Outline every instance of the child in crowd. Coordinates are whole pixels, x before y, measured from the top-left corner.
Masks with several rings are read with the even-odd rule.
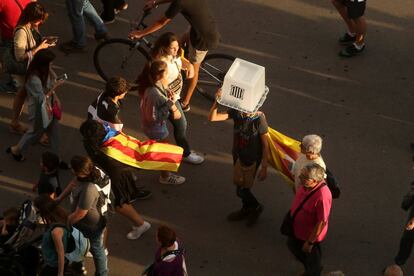
[[[181,119],[181,114],[176,105],[175,104],[176,100],[173,94],[167,89],[168,85],[168,67],[166,63],[162,61],[153,61],[149,67],[148,75],[144,77],[148,78],[145,91],[141,94],[140,105],[141,126],[146,136],[150,139],[162,142],[167,142],[169,133],[166,121],[170,116],[175,120]],[[177,185],[185,183],[185,178],[167,171],[162,171],[159,180],[161,184]]]
[[[41,171],[38,183],[33,184],[32,190],[35,192],[37,190],[39,195],[43,194],[47,194],[53,199],[60,195],[62,190],[60,185],[58,173],[59,161],[59,157],[55,154],[51,152],[47,151],[42,154],[41,162],[40,163]]]
[[[218,105],[216,100],[210,110],[209,117],[209,121],[222,121],[233,118],[234,124],[233,159],[234,168],[233,175],[233,181],[236,186],[236,190],[237,196],[241,198],[243,207],[239,210],[228,215],[228,221],[235,221],[247,219],[246,225],[250,227],[254,225],[263,210],[263,206],[259,203],[251,191],[258,168],[261,167],[258,177],[261,182],[267,177],[267,160],[269,149],[267,138],[268,126],[265,116],[263,112],[246,113],[231,109],[224,113],[217,113]],[[216,99],[221,96],[221,88],[216,93]]]
[[[3,212],[3,218],[0,218],[0,244],[4,244],[14,233],[17,228],[18,224],[18,220],[19,214],[18,210],[15,208],[9,208]]]
[[[143,275],[166,276],[181,276],[188,275],[184,256],[184,251],[178,242],[175,231],[167,226],[163,225],[158,228],[156,236],[157,241],[160,245],[160,246],[155,255],[155,260],[152,266],[145,271]],[[147,270],[151,270],[151,272]]]

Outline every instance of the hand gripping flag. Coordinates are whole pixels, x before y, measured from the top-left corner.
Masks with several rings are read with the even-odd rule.
[[[298,157],[300,152],[300,146],[301,142],[287,136],[269,127],[268,131],[268,138],[270,150],[270,154],[269,161],[273,168],[279,172],[292,188],[294,188],[294,177],[291,171],[292,166]]]
[[[101,151],[106,155],[120,162],[138,168],[148,170],[163,170],[176,172],[180,165],[182,158],[183,150],[180,146],[157,142],[153,140],[144,141],[140,141],[133,137],[125,134],[121,132],[111,137],[104,142],[101,147]]]

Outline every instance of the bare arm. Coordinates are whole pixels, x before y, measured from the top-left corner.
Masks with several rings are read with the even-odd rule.
[[[85,217],[87,215],[88,211],[89,210],[80,209],[78,206],[75,211],[71,214],[68,217],[68,223],[71,225],[75,224]]]
[[[194,77],[194,67],[192,63],[184,57],[181,57],[182,67],[182,69],[186,71],[186,76],[189,80],[190,79]]]
[[[76,182],[74,178],[65,188],[59,197],[56,198],[55,201],[59,202],[59,203],[63,201],[72,191],[75,186],[76,186]]]
[[[143,30],[134,30],[129,33],[128,37],[131,39],[139,39],[145,36],[157,31],[162,28],[166,25],[171,21],[171,19],[164,16],[162,17],[152,25]]]
[[[64,274],[64,264],[65,260],[64,253],[63,236],[64,232],[62,228],[58,227],[55,227],[51,233],[51,234],[55,247],[58,257],[58,276],[63,276]]]
[[[317,238],[320,234],[326,225],[328,223],[325,221],[320,221],[322,222],[318,222],[315,226],[314,229],[308,239],[304,244],[302,250],[309,253],[311,252],[313,245],[313,244],[317,239]]]
[[[217,100],[216,100],[211,108],[209,113],[208,120],[213,122],[214,121],[223,121],[228,119],[229,117],[228,113],[219,113],[217,112],[218,106]],[[220,98],[221,94],[221,89],[218,89],[217,93],[216,91],[216,99]]]
[[[268,133],[266,133],[261,135],[262,149],[262,153],[261,168],[258,175],[259,180],[262,181],[266,179],[267,175],[268,157],[269,153],[269,149],[268,138],[267,139]]]

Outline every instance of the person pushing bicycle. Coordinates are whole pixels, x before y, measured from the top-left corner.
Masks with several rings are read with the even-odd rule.
[[[143,9],[146,11],[158,7],[158,5],[163,4],[170,3],[170,4],[163,16],[150,26],[142,30],[134,30],[130,32],[128,37],[131,39],[139,39],[143,37],[159,30],[168,24],[180,12],[190,24],[190,29],[183,37],[189,37],[188,44],[189,53],[188,57],[190,61],[194,66],[194,77],[190,79],[187,91],[182,100],[180,101],[183,111],[186,112],[190,110],[190,101],[198,80],[200,66],[208,51],[217,47],[220,37],[219,33],[217,29],[215,20],[210,11],[207,4],[207,0],[147,0]]]

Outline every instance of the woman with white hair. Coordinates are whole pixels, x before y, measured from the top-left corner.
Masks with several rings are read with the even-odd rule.
[[[307,135],[303,137],[301,145],[301,153],[296,161],[293,165],[291,170],[295,180],[295,192],[298,188],[300,184],[301,186],[301,181],[299,177],[303,168],[308,165],[313,164],[317,164],[321,166],[326,171],[326,166],[320,153],[322,148],[322,139],[320,136],[313,134]]]

